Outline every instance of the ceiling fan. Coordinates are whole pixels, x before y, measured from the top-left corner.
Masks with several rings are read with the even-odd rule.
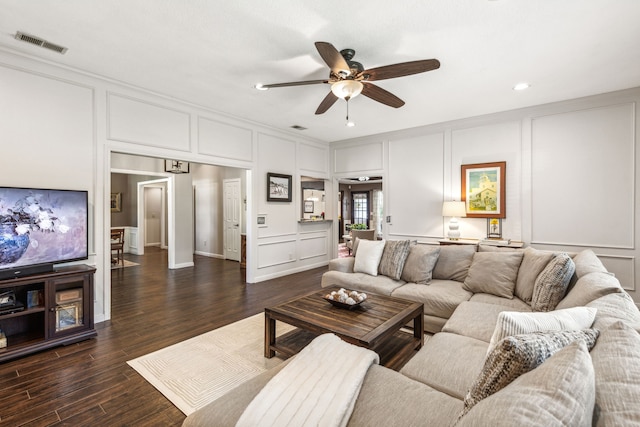
[[[391,93],[370,82],[375,81],[411,75],[434,70],[440,68],[440,63],[437,59],[419,60],[378,67],[365,70],[361,63],[352,60],[355,55],[355,49],[345,49],[339,52],[332,44],[325,42],[316,42],[315,45],[320,55],[330,69],[329,79],[303,81],[260,85],[256,85],[256,89],[265,90],[272,88],[319,84],[331,84],[331,90],[318,107],[315,114],[323,114],[340,98],[347,101],[361,93],[365,96],[386,105],[396,108],[403,106],[405,102]]]

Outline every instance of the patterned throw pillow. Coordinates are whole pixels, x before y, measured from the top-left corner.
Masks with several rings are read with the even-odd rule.
[[[396,280],[400,279],[410,248],[410,240],[388,240],[385,244],[382,256],[378,269],[379,274],[381,274]]]
[[[485,361],[484,367],[472,385],[464,400],[464,408],[459,418],[466,414],[473,406],[483,399],[501,390],[521,375],[534,369],[558,351],[577,340],[583,340],[590,351],[594,347],[600,331],[593,329],[587,329],[582,331],[538,332],[529,334],[510,336],[501,340],[488,356]]]
[[[565,253],[560,253],[553,258],[542,271],[537,278],[534,285],[531,307],[534,311],[553,311],[565,295],[571,278],[575,271],[575,264],[569,255]]]

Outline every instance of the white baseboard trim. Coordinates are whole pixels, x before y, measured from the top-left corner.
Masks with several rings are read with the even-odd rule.
[[[209,257],[211,258],[224,259],[224,255],[200,251],[195,251],[194,253],[197,255]]]

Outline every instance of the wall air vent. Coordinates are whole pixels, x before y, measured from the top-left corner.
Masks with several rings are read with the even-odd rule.
[[[303,130],[307,130],[308,129],[302,126],[297,125],[293,125],[291,126],[290,127],[296,130],[303,131]]]
[[[36,45],[59,53],[64,54],[68,49],[68,48],[49,42],[41,38],[23,33],[18,31],[15,35],[15,39]]]

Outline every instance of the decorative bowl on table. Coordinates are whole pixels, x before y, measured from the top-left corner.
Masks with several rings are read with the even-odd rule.
[[[366,300],[367,296],[365,293],[341,288],[337,291],[333,291],[330,293],[324,296],[324,299],[331,303],[333,305],[339,308],[347,309],[351,310],[357,308],[360,304]]]

